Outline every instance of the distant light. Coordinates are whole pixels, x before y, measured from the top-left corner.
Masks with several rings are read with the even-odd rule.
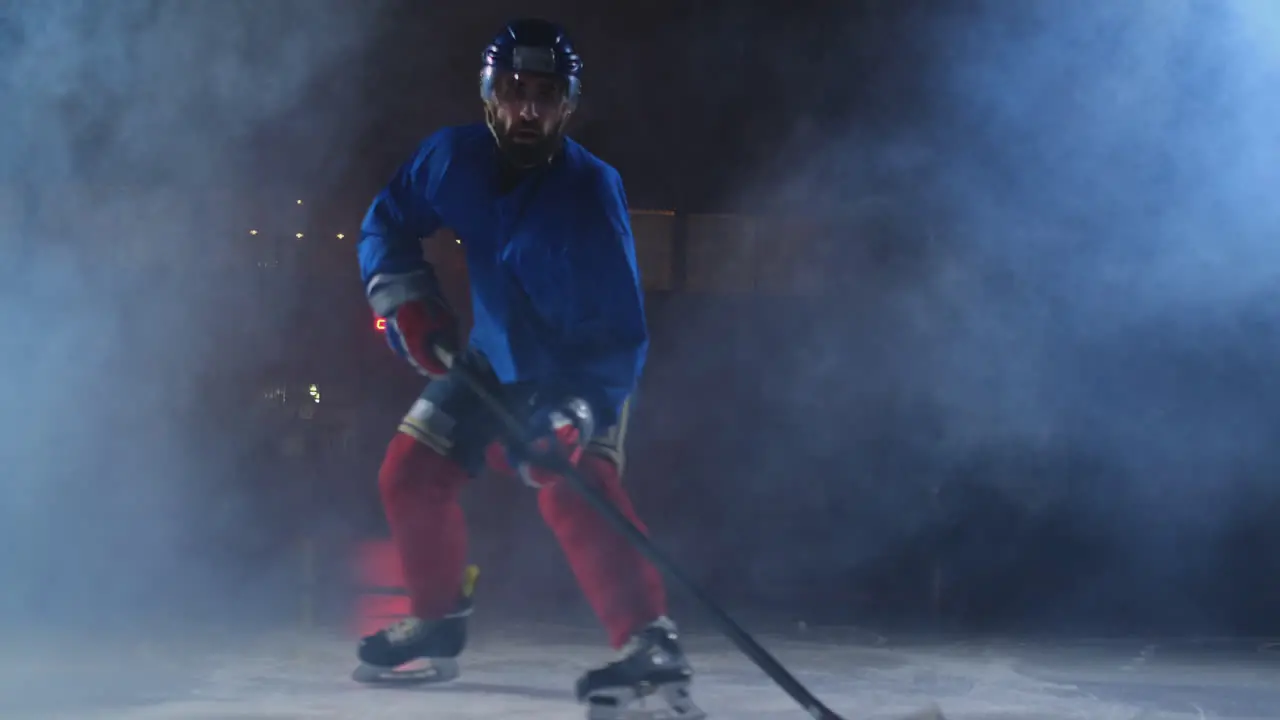
[[[304,236],[304,234],[299,232],[300,233],[296,233],[295,237],[299,239],[303,238]]]
[[[377,318],[375,322],[375,329],[380,332],[385,331],[387,322],[385,318]]]
[[[303,204],[303,200],[299,199],[296,202],[296,204],[301,205]]]
[[[455,241],[456,244],[461,244],[462,242],[460,238],[456,238]]]
[[[251,229],[249,232],[250,235],[257,235],[258,233],[259,232],[255,229]]]
[[[340,240],[345,238],[345,234],[341,233],[339,233],[335,236]]]
[[[321,398],[320,397],[320,393],[316,384],[311,384],[308,389],[308,393],[313,399],[315,403],[319,403]]]

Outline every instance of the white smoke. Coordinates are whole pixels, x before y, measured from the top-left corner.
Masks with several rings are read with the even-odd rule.
[[[257,389],[228,387],[228,378],[262,363],[281,340],[274,332],[298,288],[286,274],[272,280],[251,277],[256,250],[245,233],[250,219],[263,217],[263,196],[336,171],[358,120],[341,103],[359,95],[360,61],[381,5],[330,1],[219,2],[51,0],[0,4],[0,84],[7,107],[0,120],[0,183],[5,219],[0,316],[4,326],[3,408],[0,412],[0,536],[6,549],[0,560],[5,603],[21,614],[73,614],[118,620],[131,605],[213,582],[201,563],[200,534],[220,513],[222,527],[251,526],[234,518],[250,502],[225,474],[232,462],[218,451],[228,446],[210,409],[222,395]]]

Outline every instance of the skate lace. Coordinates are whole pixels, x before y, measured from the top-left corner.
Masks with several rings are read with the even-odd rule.
[[[401,644],[414,638],[419,632],[424,622],[415,617],[408,617],[389,626],[383,631],[391,644]]]

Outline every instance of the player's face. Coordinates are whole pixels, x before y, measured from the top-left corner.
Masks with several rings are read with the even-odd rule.
[[[535,146],[545,143],[559,133],[571,110],[568,102],[567,83],[558,77],[529,73],[503,73],[494,78],[494,110],[497,129],[513,145]]]

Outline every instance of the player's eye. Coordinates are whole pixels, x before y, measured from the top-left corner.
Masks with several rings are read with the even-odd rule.
[[[540,77],[524,78],[514,74],[504,75],[497,79],[494,88],[495,94],[499,100],[510,102],[533,102],[541,105],[552,104],[560,101],[564,95],[564,89],[562,84],[554,80]]]

